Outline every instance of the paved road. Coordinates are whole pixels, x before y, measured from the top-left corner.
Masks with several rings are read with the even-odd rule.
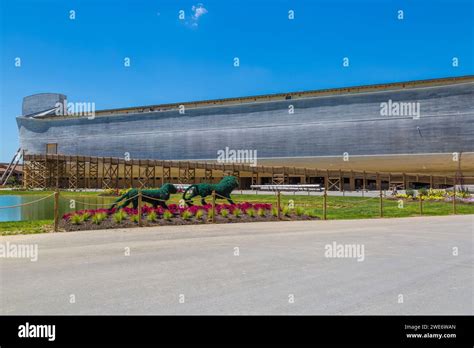
[[[37,263],[26,259],[0,258],[0,314],[9,314],[473,314],[473,215],[469,216],[427,217],[382,220],[285,222],[168,227],[0,237],[0,243],[12,245],[38,243],[39,252]],[[364,260],[325,257],[325,245],[334,243],[364,245]],[[457,257],[452,254],[455,247],[460,251]],[[125,256],[125,248],[130,248],[130,256]],[[240,256],[234,256],[237,246]]]

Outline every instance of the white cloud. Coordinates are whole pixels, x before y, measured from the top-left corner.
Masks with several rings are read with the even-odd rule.
[[[192,18],[197,20],[200,17],[209,12],[208,11],[205,7],[204,7],[202,3],[198,3],[197,5],[193,5],[192,8],[193,14]]]
[[[198,22],[200,18],[201,17],[208,13],[208,11],[201,2],[197,4],[192,6],[192,12],[191,19],[187,24],[193,28],[197,28],[198,26]]]

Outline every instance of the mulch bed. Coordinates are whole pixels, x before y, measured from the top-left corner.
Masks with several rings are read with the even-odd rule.
[[[99,224],[92,223],[91,219],[84,221],[77,225],[71,223],[70,221],[62,219],[60,222],[59,226],[62,230],[69,231],[94,230],[128,228],[138,227],[138,223],[130,221],[128,218],[119,223],[114,221],[111,216],[109,216]],[[143,220],[143,227],[162,226],[185,225],[207,224],[211,222],[207,222],[207,214],[204,214],[202,219],[198,219],[193,216],[189,220],[185,220],[180,216],[176,216],[168,220],[161,218],[153,222],[148,221],[144,215]],[[225,217],[216,214],[215,223],[219,224],[232,223],[261,222],[272,221],[279,221],[278,218],[269,213],[264,216],[257,216],[251,217],[243,213],[239,218],[232,215]],[[292,213],[287,216],[282,216],[280,221],[311,220],[318,220],[321,218],[315,217],[310,217],[306,215],[296,216],[298,215]]]

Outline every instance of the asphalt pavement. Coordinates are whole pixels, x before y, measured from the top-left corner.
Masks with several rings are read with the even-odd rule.
[[[165,227],[59,233],[0,237],[0,244],[10,249],[10,257],[0,257],[0,314],[382,314],[473,314],[473,239],[474,215],[360,220],[273,222]],[[38,249],[37,259],[12,257],[11,251],[22,245]]]

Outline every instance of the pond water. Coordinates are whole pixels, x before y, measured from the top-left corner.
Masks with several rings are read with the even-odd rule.
[[[2,207],[24,204],[35,201],[49,195],[45,193],[36,195],[0,195],[0,217],[0,222],[11,221],[31,220],[54,219],[54,197],[52,196],[37,203],[20,207],[4,209]],[[111,203],[117,198],[113,197],[102,197],[76,194],[60,195],[59,206],[60,217],[65,213],[85,209],[91,209],[108,208]]]

